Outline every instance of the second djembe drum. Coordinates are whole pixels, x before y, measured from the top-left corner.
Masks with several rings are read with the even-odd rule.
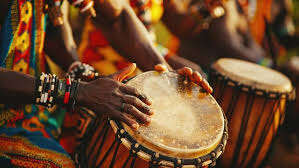
[[[276,134],[279,126],[283,122],[286,105],[293,89],[291,82],[286,76],[279,72],[249,62],[236,59],[222,58],[212,65],[211,82],[214,86],[214,93],[216,99],[223,109],[228,119],[228,125],[230,137],[227,146],[226,150],[220,162],[223,167],[257,167],[261,164],[270,148],[272,141]]]
[[[186,167],[190,168],[214,166],[217,158],[223,153],[228,135],[225,117],[220,107],[212,96],[206,93],[198,86],[190,82],[186,82],[184,78],[175,73],[171,72],[160,73],[156,72],[146,72],[128,81],[127,84],[134,87],[148,96],[152,101],[152,107],[155,113],[152,117],[152,121],[149,126],[142,126],[136,131],[132,130],[124,124],[118,121],[108,119],[104,116],[97,119],[85,136],[82,143],[77,150],[75,159],[81,167],[123,168],[170,167]]]

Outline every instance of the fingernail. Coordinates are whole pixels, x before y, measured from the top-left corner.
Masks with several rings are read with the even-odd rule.
[[[145,106],[147,112],[148,110],[148,112],[152,109],[148,106]]]
[[[210,95],[211,94],[213,93],[213,89],[210,85],[209,87],[210,91]]]
[[[149,105],[151,105],[153,103],[152,100],[148,99],[147,100]]]
[[[139,128],[139,124],[134,124],[131,126],[135,129],[138,129]]]
[[[153,109],[152,111],[151,109],[149,112],[150,115],[153,115],[154,113]]]
[[[147,124],[148,123],[152,122],[151,121],[151,118],[150,117],[146,117]]]

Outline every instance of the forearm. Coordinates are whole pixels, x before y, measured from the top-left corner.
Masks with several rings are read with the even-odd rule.
[[[200,66],[193,62],[182,57],[178,56],[174,54],[167,59],[167,63],[174,69],[176,70],[181,68],[188,67],[195,71],[197,71],[205,78],[206,78],[206,74],[203,71]]]
[[[76,48],[71,48],[68,51],[62,40],[60,36],[59,38],[58,35],[55,39],[52,35],[52,37],[47,36],[49,37],[46,37],[45,46],[44,48],[47,55],[57,64],[65,71],[66,71],[73,62],[78,60],[78,58]],[[59,33],[58,31],[57,33]]]
[[[93,22],[99,27],[100,27],[103,33],[110,43],[114,49],[116,49],[120,54],[124,56],[132,62],[136,62],[139,68],[144,71],[151,70],[153,69],[155,65],[160,64],[167,64],[161,55],[156,49],[148,32],[144,26],[135,14],[129,4],[124,4],[121,12],[118,17],[111,22],[107,21],[107,18],[103,17],[105,15],[98,14],[97,16],[98,18]]]
[[[222,49],[218,50],[221,51],[219,56],[222,56],[235,58],[242,59],[253,62],[257,63],[262,59],[265,57],[264,53],[260,47],[259,49],[259,46],[251,44],[251,46],[244,46],[241,41],[235,41],[235,39],[231,39],[231,42],[230,40],[224,41],[218,45]]]
[[[0,104],[28,104],[32,103],[35,86],[35,78],[32,76],[12,71],[1,68],[0,69]]]
[[[45,106],[57,104],[63,105],[69,107],[73,104],[71,98],[77,95],[75,90],[81,90],[75,87],[75,82],[70,83],[70,90],[67,89],[67,80],[63,80],[59,79],[53,75],[47,74],[47,77],[44,73],[37,81],[35,77],[29,75],[1,68],[0,67],[0,104],[11,104],[16,105],[21,104],[19,105],[26,104],[36,104]],[[80,96],[80,99],[76,99],[76,104],[81,104],[85,99],[84,97]],[[65,98],[68,90],[70,94],[67,102]],[[56,79],[55,82],[56,84],[53,83],[54,78]],[[83,95],[79,92],[78,95]],[[81,83],[83,87],[84,83]]]
[[[67,70],[72,63],[79,60],[79,57],[77,51],[77,46],[74,40],[71,27],[68,20],[68,9],[69,7],[68,2],[65,1],[62,5],[61,8],[63,16],[63,23],[64,24],[59,27],[51,27],[46,36],[45,45],[45,50],[46,52],[54,62],[58,64],[63,70],[67,71]]]

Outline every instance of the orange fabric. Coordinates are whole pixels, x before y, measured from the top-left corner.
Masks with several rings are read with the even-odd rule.
[[[265,18],[268,22],[271,18],[271,12],[272,0],[256,0],[256,10],[252,19],[250,19],[250,24],[251,32],[256,41],[260,44],[262,44],[264,38],[266,25],[265,20]],[[240,3],[243,9],[247,15],[249,15],[248,10],[250,4],[248,2],[246,3]]]

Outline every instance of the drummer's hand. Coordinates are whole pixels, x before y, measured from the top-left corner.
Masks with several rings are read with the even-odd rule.
[[[183,67],[185,68],[178,69],[177,72],[181,75],[188,77],[191,81],[201,86],[205,90],[209,93],[212,93],[213,91],[212,87],[209,84],[200,74],[199,72],[195,71],[188,67]],[[159,72],[164,72],[168,71],[167,66],[160,64],[159,64],[155,66],[155,70]]]
[[[107,114],[110,118],[119,120],[125,123],[129,126],[134,129],[138,129],[140,123],[141,124],[146,125],[150,123],[150,117],[153,113],[150,108],[151,103],[149,99],[141,93],[140,93],[134,88],[121,83],[121,81],[135,70],[136,66],[137,65],[133,64],[125,69],[115,74],[110,77],[106,77],[95,80],[88,83],[81,83],[78,92],[78,104],[96,112],[98,114]]]

